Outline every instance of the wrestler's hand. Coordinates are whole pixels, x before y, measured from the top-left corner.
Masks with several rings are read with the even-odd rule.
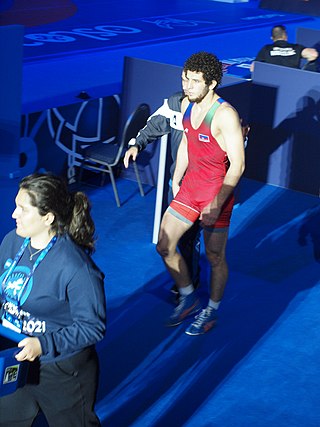
[[[203,210],[200,215],[200,219],[201,225],[206,226],[210,226],[214,224],[220,215],[221,209],[222,208],[218,207],[216,202],[214,199],[214,201],[207,205]]]
[[[248,125],[244,125],[243,120],[242,118],[241,120],[242,134],[243,136],[245,149],[247,147],[248,139],[248,135],[250,130],[250,126],[247,124]]]
[[[250,129],[250,125],[246,124],[248,125],[244,125],[242,119],[241,120],[242,133],[244,140],[248,137],[248,136]]]
[[[33,361],[42,354],[42,351],[40,341],[37,337],[28,337],[18,342],[18,347],[23,349],[15,356],[15,357],[17,361],[21,362],[22,361]]]
[[[137,157],[138,153],[138,148],[134,146],[132,147],[130,147],[125,153],[124,159],[123,160],[125,168],[128,168],[130,159],[131,157],[133,162],[134,161],[135,161]]]

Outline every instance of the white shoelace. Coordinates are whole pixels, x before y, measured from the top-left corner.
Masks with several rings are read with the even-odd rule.
[[[206,307],[208,308],[202,310],[199,315],[197,315],[195,319],[196,319],[194,323],[195,326],[201,326],[202,323],[207,320],[207,319],[212,313],[213,309],[209,307]]]

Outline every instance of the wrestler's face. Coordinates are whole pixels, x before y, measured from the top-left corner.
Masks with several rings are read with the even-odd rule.
[[[185,95],[186,97],[188,93],[188,80],[183,70],[182,74],[181,79],[182,77],[182,88]]]
[[[202,72],[186,71],[187,87],[187,91],[186,95],[187,95],[189,101],[197,103],[201,102],[206,96],[209,92],[211,90],[216,86],[216,81],[211,85],[207,85],[204,80]]]

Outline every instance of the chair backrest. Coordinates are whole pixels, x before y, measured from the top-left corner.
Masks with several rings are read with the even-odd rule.
[[[122,134],[122,138],[124,139],[124,143],[127,144],[131,138],[135,138],[140,130],[145,126],[150,115],[150,109],[149,105],[145,103],[141,103],[131,114],[127,120],[124,127]]]
[[[150,109],[149,105],[145,103],[142,103],[136,107],[136,108],[130,115],[125,123],[120,139],[119,151],[116,159],[114,163],[117,164],[123,152],[131,138],[135,138],[140,130],[145,126],[150,115]]]

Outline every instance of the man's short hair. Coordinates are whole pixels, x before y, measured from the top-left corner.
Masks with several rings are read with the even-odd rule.
[[[205,83],[209,86],[213,81],[217,81],[217,87],[221,82],[223,74],[222,68],[222,64],[219,60],[214,54],[202,51],[192,55],[185,61],[183,69],[186,74],[187,71],[196,72],[202,72]]]
[[[272,39],[276,40],[285,37],[287,34],[286,27],[283,25],[277,25],[272,28],[271,36],[272,34]]]

